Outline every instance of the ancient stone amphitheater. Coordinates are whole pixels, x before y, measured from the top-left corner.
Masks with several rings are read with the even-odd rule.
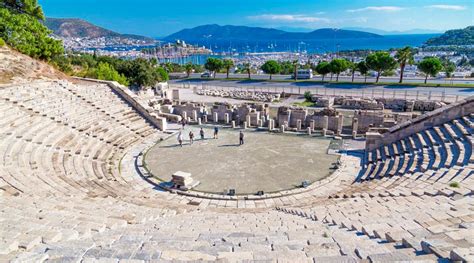
[[[163,191],[143,178],[137,161],[142,150],[168,134],[156,128],[155,123],[106,84],[78,82],[54,81],[0,87],[0,261],[36,262],[47,261],[69,262],[202,261],[239,262],[416,262],[458,261],[472,262],[474,258],[473,146],[474,138],[474,97],[468,98],[392,128],[380,137],[368,134],[367,150],[364,158],[348,154],[342,155],[340,168],[327,178],[301,190],[256,198],[236,199],[229,197],[219,199],[191,196]]]

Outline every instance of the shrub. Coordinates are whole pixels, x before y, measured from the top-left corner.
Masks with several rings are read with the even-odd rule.
[[[312,100],[312,96],[310,91],[306,91],[305,93],[304,91],[304,97],[307,102],[311,102]]]
[[[457,182],[452,182],[448,185],[451,187],[455,188],[459,188],[460,186],[461,185]]]
[[[5,45],[5,41],[1,38],[0,39],[0,47],[3,47]]]

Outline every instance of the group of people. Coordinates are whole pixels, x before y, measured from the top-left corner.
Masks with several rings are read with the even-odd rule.
[[[180,130],[177,136],[177,138],[178,142],[181,147],[183,146],[183,135],[182,130]],[[192,130],[188,133],[190,145],[192,145],[194,141],[194,134]],[[239,136],[239,145],[243,145],[244,143],[244,135],[242,131],[240,131]],[[214,139],[218,139],[219,128],[216,125],[214,128],[214,133],[213,137]],[[205,140],[205,133],[203,129],[204,128],[200,128],[199,135],[200,133],[201,140]],[[185,125],[185,124],[183,121],[183,129]]]

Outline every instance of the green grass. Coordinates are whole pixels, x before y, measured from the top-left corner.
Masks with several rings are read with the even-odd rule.
[[[400,86],[423,87],[444,87],[442,88],[457,87],[474,88],[474,84],[444,84],[430,83],[428,79],[428,84],[420,83],[403,83],[401,84],[397,82],[377,82],[379,83],[371,82],[363,83],[359,82],[341,81],[338,82],[334,81],[329,81],[307,80],[299,80],[295,82],[301,83],[320,84],[330,85],[334,84],[341,85],[352,85],[375,86]],[[216,80],[221,81],[249,81],[258,83],[259,82],[285,83],[294,83],[294,80],[279,80],[259,79],[233,78],[213,78],[209,79],[193,78],[189,78],[189,80],[195,80],[212,81]]]
[[[314,107],[315,105],[315,103],[313,102],[307,101],[303,101],[305,102],[297,102],[292,104],[296,106],[309,107]]]
[[[451,187],[455,188],[459,188],[460,186],[461,185],[457,182],[452,182],[448,185]]]

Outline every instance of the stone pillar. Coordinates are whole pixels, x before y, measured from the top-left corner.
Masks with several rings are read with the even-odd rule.
[[[245,122],[242,124],[244,125],[244,129],[247,129],[248,128],[248,124],[249,123]]]
[[[356,139],[357,135],[358,124],[358,120],[357,118],[353,118],[352,127],[352,135],[353,139]]]
[[[259,119],[258,122],[258,127],[263,127],[263,123],[262,119]]]
[[[323,122],[322,127],[324,131],[324,129],[327,130],[328,128],[328,116],[324,116],[323,118]]]
[[[218,123],[219,119],[218,121],[218,113],[216,112],[214,112],[213,117],[213,121],[216,123]]]
[[[197,118],[198,114],[197,116],[197,112],[198,111],[194,110],[192,112],[192,117],[194,121],[197,121],[198,117]]]
[[[187,122],[190,123],[191,121],[191,117],[187,117]]]
[[[308,135],[311,135],[312,133],[311,127],[307,127],[307,131]]]
[[[246,117],[246,121],[249,128],[251,125],[251,117],[249,113]]]
[[[201,118],[198,118],[197,121],[198,121],[198,125],[202,125],[202,121]]]
[[[236,129],[234,128],[236,128],[236,124],[235,120],[232,120],[232,128]]]
[[[229,124],[230,120],[229,115],[229,113],[225,113],[225,123],[228,124]]]
[[[268,121],[268,130],[271,131],[273,130],[274,120],[270,119]]]
[[[297,131],[301,131],[302,127],[302,122],[299,118],[297,121],[296,127],[297,125]]]
[[[203,122],[206,123],[208,122],[208,116],[209,115],[205,114],[203,116]]]
[[[323,136],[325,137],[327,134],[327,129],[325,129],[323,128],[322,132],[323,130]]]
[[[341,113],[340,115],[339,113],[338,120],[337,135],[340,136],[341,136],[342,132],[343,124],[344,117]]]
[[[267,121],[265,116],[263,116],[261,117],[262,125],[263,126],[264,126],[266,122]]]
[[[283,134],[285,131],[285,125],[281,125],[280,128],[280,130]]]
[[[311,131],[314,131],[315,129],[315,122],[316,121],[312,120],[311,119],[310,124]]]
[[[187,120],[187,113],[188,112],[184,111],[182,113],[182,118],[185,120]]]

